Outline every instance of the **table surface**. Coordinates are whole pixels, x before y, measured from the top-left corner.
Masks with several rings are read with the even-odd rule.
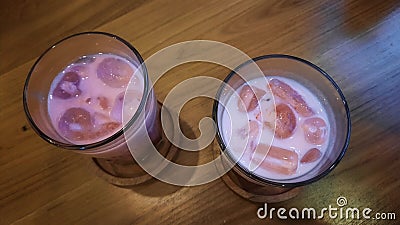
[[[88,170],[85,157],[58,149],[42,140],[27,123],[22,105],[22,90],[28,71],[41,53],[55,42],[71,34],[86,31],[102,31],[116,34],[134,45],[145,59],[165,47],[178,42],[199,39],[220,41],[236,47],[252,57],[274,53],[295,55],[315,63],[329,73],[340,86],[346,97],[351,111],[352,129],[350,146],[342,161],[328,176],[308,186],[295,198],[285,202],[267,205],[270,207],[298,208],[313,207],[318,210],[328,206],[337,207],[336,200],[340,195],[348,199],[347,207],[372,208],[372,214],[379,212],[393,212],[400,218],[400,159],[400,106],[400,2],[396,0],[379,1],[359,0],[335,1],[241,1],[237,0],[187,1],[182,0],[118,1],[97,0],[67,1],[30,1],[1,1],[0,94],[0,224],[225,224],[283,224],[300,222],[295,220],[266,219],[262,220],[257,217],[257,209],[262,205],[249,202],[236,195],[219,179],[205,185],[193,187],[181,187],[169,185],[155,180],[128,190],[115,187],[98,178]],[[188,78],[202,75],[223,79],[229,72],[228,68],[208,63],[189,63],[172,69],[160,80],[155,89],[158,99],[162,102],[174,85]],[[198,135],[198,122],[204,117],[211,115],[212,99],[198,98],[186,104],[181,113],[182,120]],[[351,220],[330,218],[326,215],[322,220],[300,221],[303,224],[396,224],[396,220]],[[209,155],[206,148],[198,155],[199,161],[206,161]]]

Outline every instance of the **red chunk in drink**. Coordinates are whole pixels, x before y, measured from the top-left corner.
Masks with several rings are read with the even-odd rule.
[[[58,127],[62,135],[68,139],[74,141],[80,141],[95,140],[99,138],[107,135],[114,132],[121,124],[117,122],[109,122],[107,116],[96,113],[93,118],[90,113],[86,110],[82,108],[69,108],[62,116],[59,121]]]
[[[108,109],[110,107],[109,104],[108,100],[107,98],[103,96],[98,96],[100,97],[97,97],[98,102],[99,100],[99,106],[104,110]]]
[[[289,137],[292,136],[296,127],[296,117],[292,110],[288,105],[284,104],[280,104],[276,106],[276,124],[275,135],[277,138],[284,139]]]
[[[106,136],[107,135],[111,133],[114,133],[116,129],[120,127],[121,124],[116,122],[108,122],[103,124],[95,132],[90,135],[94,137],[91,137],[91,139],[95,139]]]
[[[314,144],[319,145],[324,143],[325,142],[328,135],[328,130],[326,122],[321,118],[317,117],[312,117],[314,118],[309,118],[304,121],[302,125],[306,141],[312,144]]]
[[[241,90],[239,94],[240,100],[239,98],[238,103],[239,111],[244,112],[250,112],[254,110],[259,104],[259,100],[267,93],[265,91],[258,88],[247,85],[244,85]]]
[[[314,114],[313,110],[309,107],[301,95],[289,85],[282,81],[274,78],[269,83],[269,84],[274,95],[275,95],[281,98],[285,101],[297,111],[301,116],[308,117],[314,115]]]
[[[65,112],[61,117],[58,124],[58,128],[63,136],[70,140],[81,141],[87,139],[87,134],[92,130],[93,126],[92,119],[90,113],[86,110],[82,108],[68,108]]]
[[[302,163],[309,163],[314,162],[319,159],[322,155],[321,151],[320,150],[316,148],[311,148],[313,149],[308,150],[305,155],[304,155],[300,161]]]
[[[269,147],[268,145],[261,144],[257,146],[256,152],[265,153],[263,154],[255,154],[252,160],[252,163],[257,164],[262,168],[266,170],[270,170],[282,174],[287,175],[291,175],[295,173],[297,169],[298,165],[298,155],[296,152],[278,147],[274,146]]]
[[[97,74],[98,78],[104,82],[107,85],[111,87],[117,88],[122,87],[126,87],[130,80],[133,75],[134,71],[130,65],[126,62],[120,59],[116,58],[105,58],[98,66],[97,70]]]
[[[53,91],[53,96],[57,98],[66,99],[68,99],[72,97],[76,97],[80,95],[81,94],[81,90],[79,89],[79,85],[81,78],[76,72],[66,72]]]

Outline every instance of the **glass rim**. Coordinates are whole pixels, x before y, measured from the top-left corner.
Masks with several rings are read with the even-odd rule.
[[[74,34],[66,37],[58,41],[45,50],[34,63],[29,72],[24,85],[23,96],[23,107],[29,123],[35,132],[43,139],[49,143],[68,150],[89,150],[107,144],[111,142],[117,138],[123,135],[124,131],[132,126],[138,118],[140,114],[144,109],[149,92],[149,81],[148,72],[143,59],[139,53],[129,42],[118,36],[110,33],[98,31],[88,31]],[[119,130],[109,137],[93,143],[87,144],[80,144],[66,143],[55,140],[42,131],[35,123],[32,117],[28,107],[28,102],[27,98],[29,82],[31,78],[33,72],[36,67],[41,61],[44,56],[54,48],[65,41],[72,38],[83,35],[103,35],[107,37],[113,38],[126,46],[134,53],[137,58],[139,62],[138,68],[142,69],[143,76],[144,82],[144,86],[143,95],[140,103],[138,108],[135,113],[129,121]]]
[[[238,168],[240,172],[244,173],[251,179],[268,184],[273,185],[285,187],[294,187],[306,185],[314,182],[320,179],[328,174],[337,166],[344,156],[345,153],[348,148],[350,142],[351,126],[350,110],[349,109],[348,104],[343,93],[337,84],[330,75],[316,65],[304,59],[295,56],[283,54],[267,54],[269,55],[264,55],[253,58],[244,62],[231,71],[223,81],[223,84],[219,88],[216,94],[213,106],[212,117],[216,125],[217,129],[216,134],[218,143],[222,151],[226,152],[230,161],[235,164],[234,168]],[[219,100],[222,93],[229,80],[243,67],[251,63],[261,60],[265,60],[266,59],[288,59],[300,62],[305,64],[311,67],[316,70],[328,80],[329,80],[340,96],[346,113],[347,123],[347,129],[346,139],[341,151],[338,156],[330,166],[318,175],[306,180],[297,182],[274,181],[250,172],[249,170],[245,168],[239,163],[232,159],[231,153],[229,151],[225,151],[227,147],[224,142],[220,129],[217,116],[219,105]],[[299,178],[295,177],[294,179]]]

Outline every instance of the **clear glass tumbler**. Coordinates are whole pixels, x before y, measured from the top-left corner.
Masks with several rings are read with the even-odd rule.
[[[130,143],[137,143],[133,150],[141,152],[137,156],[144,158],[146,157],[146,148],[158,145],[162,138],[162,133],[160,122],[159,106],[156,99],[142,58],[138,52],[130,43],[115,35],[102,32],[86,32],[70,36],[58,42],[45,51],[38,59],[31,69],[26,80],[23,95],[23,103],[25,112],[29,122],[35,132],[46,141],[56,146],[70,151],[93,156],[95,166],[100,167],[103,175],[111,182],[115,181],[114,176],[132,179],[115,183],[119,185],[140,183],[150,178],[135,164],[131,154],[126,143],[124,132],[128,132]],[[126,59],[139,67],[136,73],[143,77],[143,90],[142,97],[137,110],[129,120],[123,123],[123,127],[107,138],[96,142],[82,145],[72,143],[58,133],[52,124],[49,113],[48,106],[48,96],[52,82],[57,75],[67,66],[81,57],[100,53],[104,53],[117,55]],[[147,141],[143,137],[149,135],[151,142]],[[164,148],[170,145],[165,144]],[[136,176],[137,180],[133,180]]]
[[[243,63],[228,75],[224,81],[217,94],[213,109],[213,118],[217,125],[217,140],[221,150],[227,153],[226,165],[234,164],[234,166],[223,178],[226,184],[235,192],[243,197],[256,202],[277,202],[289,199],[297,195],[300,189],[300,187],[319,180],[333,170],[343,157],[349,144],[351,127],[349,110],[347,103],[343,94],[338,86],[330,76],[320,68],[310,62],[303,59],[292,56],[275,54],[276,55],[264,55]],[[229,151],[230,147],[223,137],[222,117],[226,108],[224,107],[232,94],[225,86],[229,85],[235,90],[248,80],[254,79],[260,76],[278,76],[294,80],[301,84],[312,92],[317,97],[324,107],[327,113],[330,126],[330,138],[328,141],[328,147],[320,162],[312,169],[304,175],[288,179],[274,179],[266,178],[255,173],[234,160],[234,158]],[[253,73],[254,63],[259,67],[262,73]]]

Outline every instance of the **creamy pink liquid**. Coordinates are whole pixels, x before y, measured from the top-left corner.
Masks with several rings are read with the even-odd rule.
[[[48,97],[48,111],[53,125],[57,132],[68,141],[74,144],[87,144],[94,143],[109,137],[122,128],[123,123],[122,119],[123,103],[125,91],[129,82],[131,93],[130,92],[131,103],[129,109],[124,109],[124,113],[127,113],[132,116],[137,110],[143,94],[144,85],[143,77],[139,74],[134,74],[137,69],[136,65],[122,57],[111,54],[96,54],[82,57],[68,66],[56,76],[52,83]]]
[[[327,150],[330,131],[328,117],[326,111],[317,97],[302,85],[291,79],[280,77],[266,77],[272,89],[268,89],[266,78],[259,78],[251,80],[237,89],[238,95],[232,95],[228,101],[222,119],[222,129],[223,137],[227,145],[227,149],[240,164],[256,174],[266,178],[277,180],[289,179],[301,176],[316,167]]]

